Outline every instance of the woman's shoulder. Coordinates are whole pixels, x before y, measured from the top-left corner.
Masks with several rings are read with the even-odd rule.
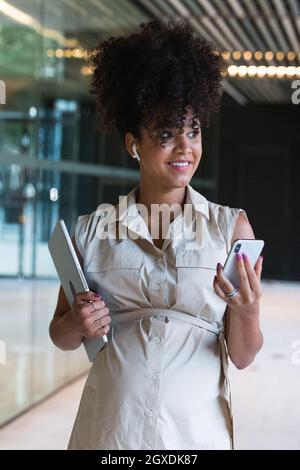
[[[75,225],[75,238],[90,242],[95,236],[99,231],[104,229],[106,225],[116,219],[117,210],[116,209],[117,205],[113,205],[108,203],[101,203],[95,210],[89,213],[78,216]]]
[[[116,208],[116,205],[114,205],[107,203],[101,203],[95,210],[91,212],[86,214],[80,215],[77,218],[76,224],[84,231],[89,230],[91,226],[93,226],[99,222],[99,220],[104,219],[108,219],[114,212]]]
[[[79,215],[77,218],[75,225],[75,238],[81,238],[83,237],[90,231],[93,224],[95,220],[95,212],[97,211],[93,211],[93,212],[85,214]]]
[[[209,220],[223,219],[229,218],[227,219],[234,218],[239,212],[246,212],[241,208],[234,207],[207,199],[204,195],[189,185],[189,198],[193,203],[196,209],[198,209],[207,215]]]
[[[106,207],[111,213],[111,205],[104,205],[102,204],[93,211],[89,213],[83,214],[78,216],[75,223],[74,234],[75,241],[81,255],[83,256],[87,249],[87,248],[95,238],[97,233],[98,222],[104,217],[106,212],[107,212]]]
[[[227,244],[227,249],[229,250],[231,246],[233,238],[235,238],[235,229],[241,224],[240,219],[244,219],[245,223],[250,227],[246,211],[243,208],[235,207],[211,201],[207,201],[209,210],[209,221],[212,226],[217,226]]]
[[[221,220],[227,220],[229,221],[238,217],[239,214],[242,213],[247,217],[246,212],[243,208],[235,207],[215,202],[207,200],[209,211],[210,216],[214,219]]]

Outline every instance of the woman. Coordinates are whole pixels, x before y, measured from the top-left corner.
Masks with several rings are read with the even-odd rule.
[[[65,350],[78,348],[84,337],[95,337],[108,334],[109,342],[96,356],[85,385],[68,449],[233,449],[233,430],[227,364],[227,355],[239,370],[248,366],[262,346],[262,336],[259,325],[260,278],[262,267],[262,256],[253,269],[247,259],[237,259],[241,285],[237,293],[221,269],[234,239],[255,237],[244,210],[212,203],[188,184],[200,163],[202,152],[201,129],[209,124],[210,112],[218,110],[223,66],[222,56],[203,39],[195,37],[191,27],[183,22],[151,22],[140,26],[141,30],[127,37],[111,38],[101,43],[91,56],[93,71],[90,91],[96,95],[101,129],[119,131],[129,154],[138,160],[141,181],[127,194],[125,207],[121,202],[110,212],[99,206],[98,210],[78,218],[73,242],[82,263],[91,291],[77,295],[71,310],[61,288],[55,314],[50,327],[51,338],[58,347]]]

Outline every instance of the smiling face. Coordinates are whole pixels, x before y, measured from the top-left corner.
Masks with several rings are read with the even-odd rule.
[[[189,183],[199,164],[202,153],[202,149],[201,130],[199,122],[193,121],[193,114],[190,108],[185,116],[185,124],[184,131],[181,135],[178,130],[166,128],[159,134],[152,132],[151,135],[148,129],[142,127],[141,132],[142,138],[138,141],[130,132],[125,135],[125,142],[128,151],[133,157],[132,144],[136,143],[137,152],[140,157],[139,163],[141,174],[141,180],[162,189],[179,188],[185,187]]]

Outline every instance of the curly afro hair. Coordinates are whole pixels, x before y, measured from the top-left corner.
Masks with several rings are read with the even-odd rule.
[[[193,109],[193,122],[198,121],[202,127],[209,127],[211,112],[218,111],[220,102],[222,73],[224,69],[223,54],[204,39],[195,35],[191,26],[183,21],[170,21],[166,24],[156,20],[140,24],[140,30],[129,35],[109,38],[90,51],[89,62],[93,72],[91,78],[89,92],[96,97],[98,120],[98,128],[107,132],[119,131],[123,138],[127,132],[131,132],[137,139],[141,137],[141,127],[151,130],[159,132],[166,128],[176,128],[182,134],[184,125],[187,105]]]

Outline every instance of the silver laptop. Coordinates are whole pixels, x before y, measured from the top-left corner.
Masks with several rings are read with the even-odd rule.
[[[89,291],[88,285],[82,270],[71,239],[63,219],[60,219],[56,224],[48,243],[48,247],[58,275],[63,289],[69,304],[71,308],[76,294],[80,292]],[[106,334],[102,337],[98,338],[84,338],[83,343],[90,361],[93,362],[96,355],[106,344],[108,341]]]

